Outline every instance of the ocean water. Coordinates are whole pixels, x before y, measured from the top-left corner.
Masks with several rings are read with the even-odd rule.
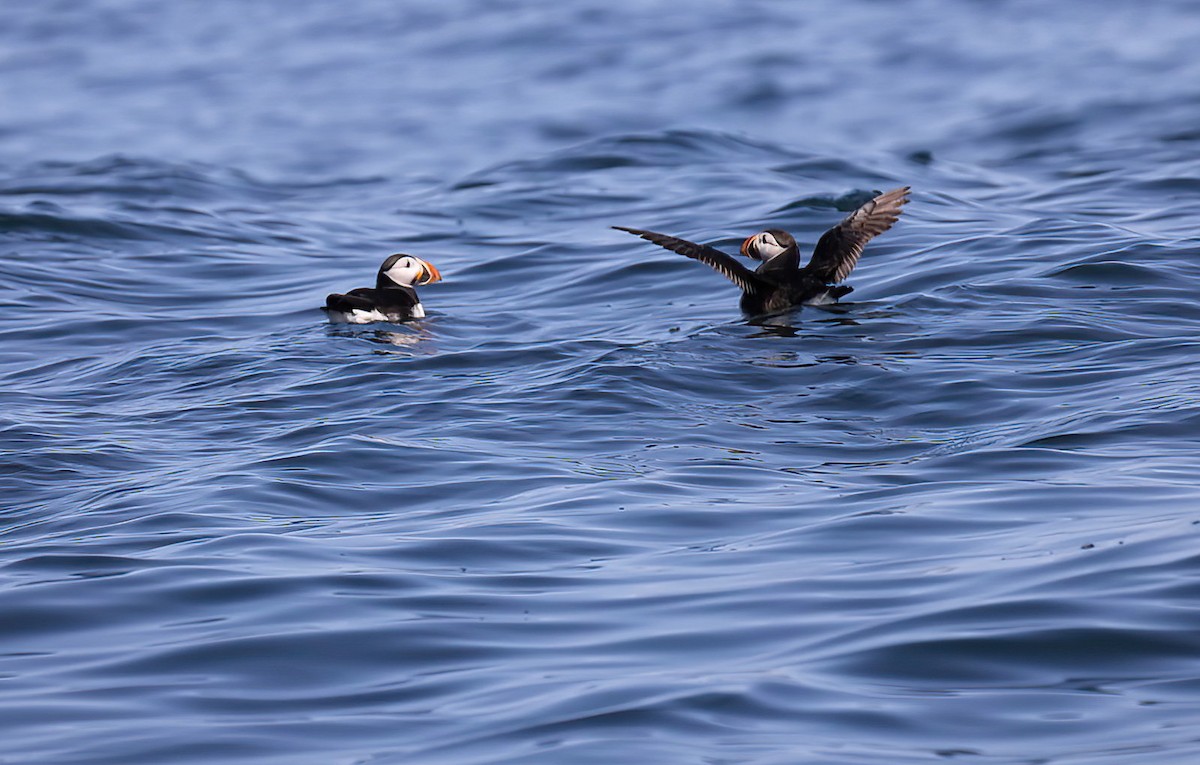
[[[174,763],[358,765],[528,763],[1187,765],[1200,761],[1200,126],[1200,10],[1193,2],[693,2],[586,0],[572,3],[54,0],[0,4],[0,763],[75,765]],[[708,268],[608,228],[617,224],[660,230],[733,250],[749,232],[784,227],[807,245],[873,192],[907,184],[915,190],[900,223],[868,246],[844,304],[748,324],[733,287]],[[407,325],[329,326],[317,308],[327,292],[369,284],[383,257],[400,250],[431,260],[446,280],[420,290],[430,317]]]

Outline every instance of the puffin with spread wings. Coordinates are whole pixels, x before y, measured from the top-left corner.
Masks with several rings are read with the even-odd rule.
[[[614,226],[681,255],[704,262],[728,278],[742,290],[741,310],[751,316],[779,313],[804,304],[815,305],[830,304],[852,291],[853,287],[838,284],[851,273],[868,242],[891,227],[898,219],[909,198],[910,187],[906,186],[882,193],[861,206],[821,236],[807,265],[801,268],[799,248],[793,237],[784,230],[769,229],[750,236],[742,243],[741,255],[763,262],[753,272],[727,254],[709,246],[646,230]]]

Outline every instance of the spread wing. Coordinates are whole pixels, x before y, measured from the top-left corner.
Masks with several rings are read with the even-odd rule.
[[[612,228],[630,233],[669,250],[707,264],[722,274],[748,294],[757,294],[770,286],[765,281],[727,254],[709,246],[654,232],[618,226]]]
[[[857,263],[865,246],[871,239],[887,230],[897,221],[908,198],[910,187],[906,186],[883,193],[855,210],[840,223],[826,232],[818,241],[811,259],[805,269],[815,278],[822,279],[826,284],[840,282],[849,275]]]

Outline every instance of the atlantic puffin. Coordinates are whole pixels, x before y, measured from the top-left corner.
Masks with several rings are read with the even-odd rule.
[[[861,206],[821,236],[807,265],[799,267],[799,247],[791,234],[779,229],[768,229],[746,238],[740,249],[741,255],[763,262],[752,272],[729,255],[712,247],[655,232],[618,226],[613,228],[631,233],[676,253],[704,262],[728,278],[742,290],[741,310],[751,316],[779,313],[803,304],[816,305],[831,304],[854,289],[848,285],[838,285],[852,272],[868,241],[891,227],[897,220],[909,198],[910,187],[904,186],[879,195]]]
[[[345,294],[335,293],[328,295],[323,309],[332,323],[364,324],[374,322],[399,322],[407,320],[424,318],[426,314],[413,285],[427,285],[442,280],[440,272],[431,263],[416,257],[399,252],[388,257],[379,268],[375,288],[356,288]]]

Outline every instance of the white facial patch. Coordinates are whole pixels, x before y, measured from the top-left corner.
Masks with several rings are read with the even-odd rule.
[[[757,251],[760,257],[764,260],[768,260],[784,252],[786,248],[779,243],[771,233],[764,232],[758,236]]]
[[[387,277],[396,283],[405,286],[412,286],[417,279],[421,272],[421,267],[411,258],[407,257],[399,260],[390,268],[384,272]]]

